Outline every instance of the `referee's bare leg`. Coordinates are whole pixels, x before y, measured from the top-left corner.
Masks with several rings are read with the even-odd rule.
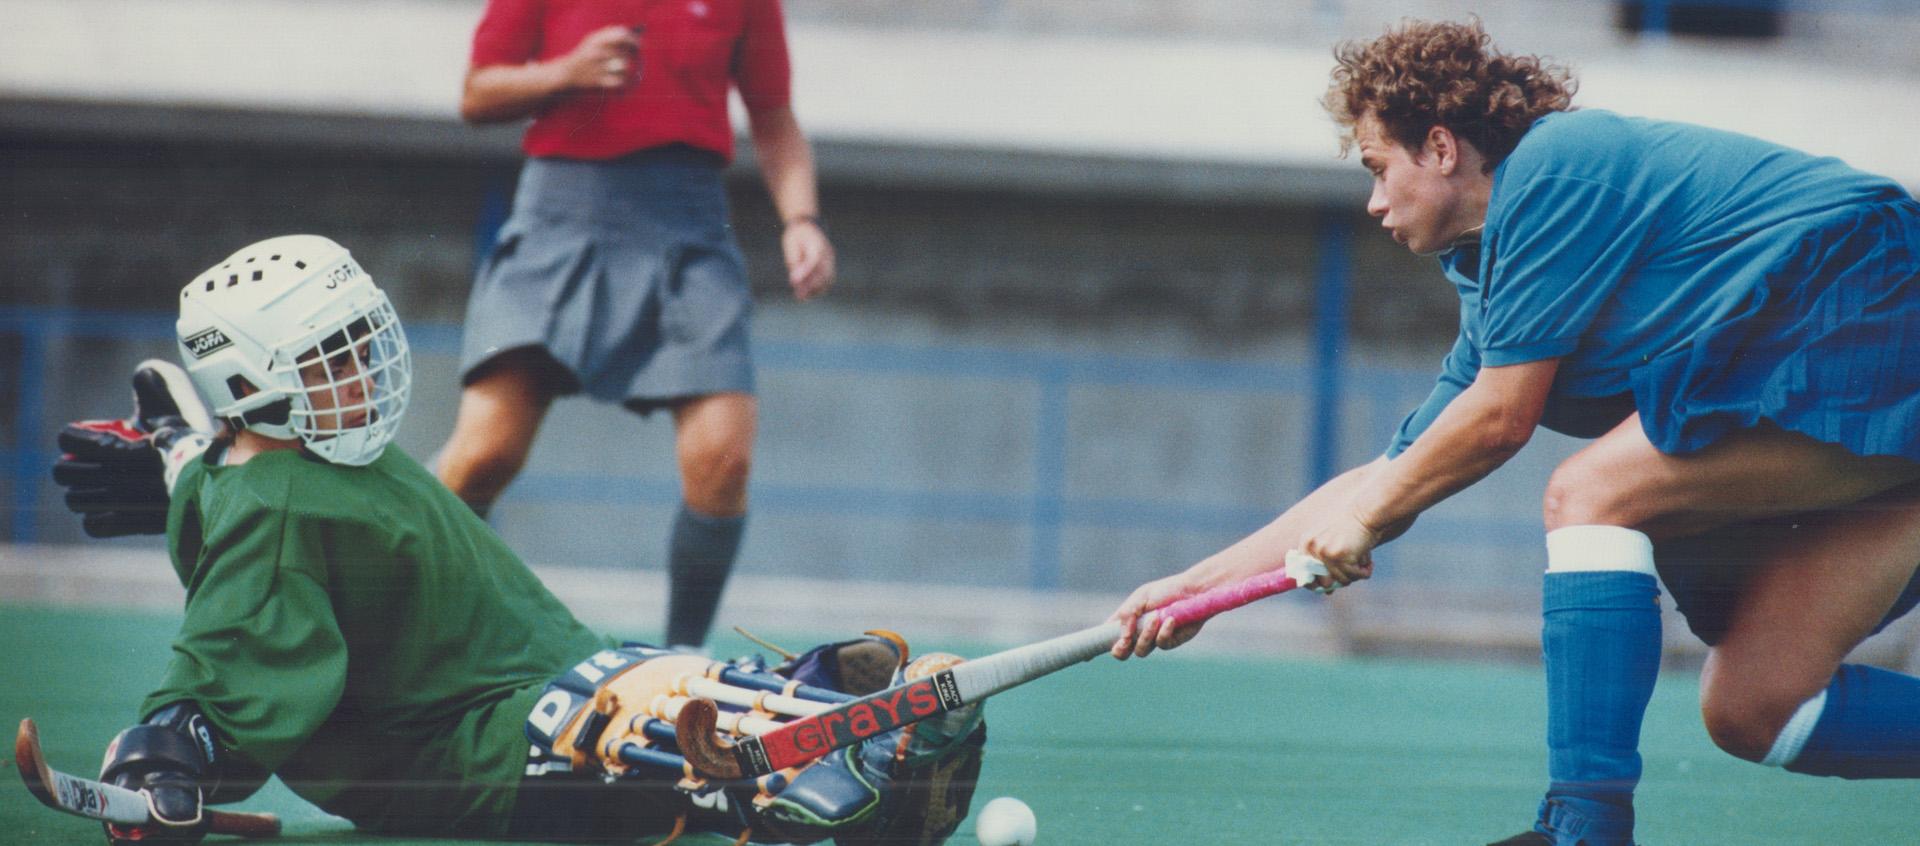
[[[541,351],[530,348],[506,352],[482,366],[481,372],[463,389],[453,433],[438,455],[435,470],[444,484],[483,517],[523,467],[541,422],[568,376]]]

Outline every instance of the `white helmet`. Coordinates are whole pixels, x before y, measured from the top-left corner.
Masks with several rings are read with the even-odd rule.
[[[177,332],[183,360],[196,388],[231,425],[276,438],[298,438],[313,452],[331,463],[358,466],[375,461],[395,435],[407,403],[411,384],[411,361],[407,342],[391,302],[341,245],[321,236],[292,235],[268,239],[241,249],[182,288]]]

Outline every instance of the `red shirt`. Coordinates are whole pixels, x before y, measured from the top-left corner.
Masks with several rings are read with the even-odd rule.
[[[537,114],[522,141],[528,156],[600,160],[679,142],[732,158],[733,134],[727,109],[729,89],[737,85],[748,110],[784,107],[790,99],[790,67],[779,0],[490,0],[474,35],[471,66],[517,65],[564,56],[592,31],[613,24],[641,27],[638,80],[615,92],[567,92]]]

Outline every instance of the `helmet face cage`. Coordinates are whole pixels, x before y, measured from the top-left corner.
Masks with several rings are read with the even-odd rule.
[[[299,439],[312,453],[332,463],[359,466],[375,461],[396,433],[411,390],[410,350],[391,302],[341,246],[320,236],[294,235],[265,240],[242,249],[183,288],[178,329],[182,357],[197,390],[208,399],[214,414],[241,428],[277,439]]]
[[[332,463],[359,466],[375,460],[394,437],[411,393],[411,353],[395,311],[383,292],[369,288],[373,303],[301,337],[275,346],[271,371],[281,394],[290,401],[288,427],[311,451]]]

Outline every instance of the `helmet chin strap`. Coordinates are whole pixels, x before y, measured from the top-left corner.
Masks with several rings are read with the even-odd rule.
[[[243,413],[238,418],[229,418],[229,425],[236,429],[243,428],[250,429],[263,426],[285,426],[291,418],[291,401],[283,399]]]

